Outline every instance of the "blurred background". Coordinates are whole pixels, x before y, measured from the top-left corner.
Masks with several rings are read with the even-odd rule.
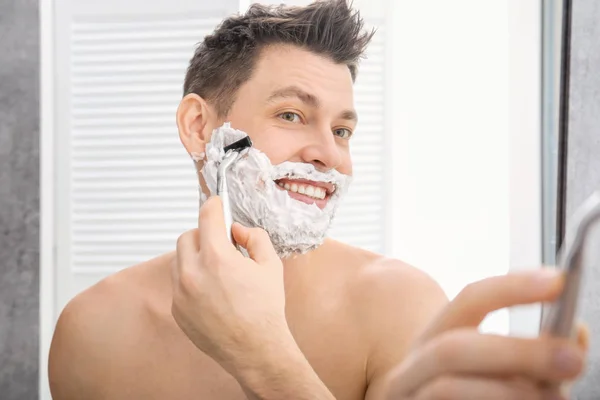
[[[354,0],[354,5],[377,32],[359,71],[355,95],[360,124],[351,145],[356,179],[330,234],[338,239],[406,261],[432,275],[452,298],[470,281],[555,262],[557,224],[600,184],[600,76],[600,41],[600,3],[594,0],[575,0],[573,10],[569,146],[559,147],[558,132],[561,15],[561,0],[452,1]],[[104,0],[0,0],[0,399],[50,399],[46,370],[47,356],[54,325],[63,307],[73,296],[109,274],[173,249],[177,236],[195,225],[197,212],[196,173],[177,136],[174,115],[181,96],[184,73],[195,46],[222,18],[247,8],[251,2],[236,0]],[[539,324],[539,307],[527,307],[490,314],[481,330],[505,334],[536,335]],[[587,274],[581,311],[594,336],[600,337],[600,298],[593,289],[600,284],[598,262]],[[577,386],[574,399],[600,399],[600,352],[593,339],[589,373]],[[567,147],[566,179],[558,180],[558,152]],[[557,187],[565,186],[566,206],[557,210]],[[595,260],[600,260],[599,245],[593,245]],[[284,1],[287,4],[308,4],[308,0]]]

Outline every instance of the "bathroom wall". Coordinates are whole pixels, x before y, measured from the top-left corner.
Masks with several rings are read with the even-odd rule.
[[[38,392],[38,321],[39,317],[38,274],[39,247],[38,243],[39,225],[39,105],[39,43],[38,2],[33,0],[0,0],[0,391],[2,400],[36,399]],[[567,214],[570,215],[576,206],[595,189],[600,187],[600,75],[594,72],[600,70],[600,28],[596,22],[600,20],[600,3],[595,0],[574,0],[574,6],[570,126],[567,193]],[[600,337],[600,297],[595,293],[600,286],[600,230],[597,230],[592,240],[599,245],[593,246],[590,254],[596,262],[588,271],[583,291],[582,316],[589,324],[592,337]],[[581,400],[600,398],[600,344],[592,339],[592,352],[588,373],[574,389],[574,398]]]
[[[38,154],[39,132],[39,45],[38,0],[0,0],[0,399],[5,400],[29,400],[38,398],[38,373],[39,265],[39,158]]]
[[[600,73],[600,24],[600,3],[596,0],[574,0],[573,7],[570,107],[570,127],[568,143],[567,178],[567,225],[574,210],[594,191],[600,189]],[[594,229],[594,234],[590,237],[588,257],[590,262],[587,267],[582,296],[582,317],[589,325],[591,332],[591,354],[587,374],[577,385],[574,391],[574,398],[578,400],[591,400],[600,398],[600,318],[600,229]]]

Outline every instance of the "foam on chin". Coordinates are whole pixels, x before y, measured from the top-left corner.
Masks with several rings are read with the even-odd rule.
[[[276,251],[281,258],[296,254],[305,253],[316,248],[323,243],[341,199],[346,192],[351,181],[351,177],[333,170],[326,172],[319,172],[312,164],[291,162],[287,161],[278,165],[272,165],[268,157],[253,147],[243,151],[241,156],[229,170],[228,177],[229,190],[233,219],[246,226],[263,228],[269,235]],[[244,132],[232,128],[228,122],[213,132],[210,142],[206,146],[204,165],[201,172],[211,193],[216,193],[217,171],[219,165],[225,156],[224,147],[246,136]],[[285,190],[280,190],[275,181],[282,178],[301,179],[333,183],[336,188],[324,209],[320,209],[316,204],[307,204],[291,198]],[[207,199],[201,192],[201,204]]]

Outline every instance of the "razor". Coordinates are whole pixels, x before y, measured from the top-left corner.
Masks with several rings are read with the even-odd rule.
[[[225,147],[224,148],[225,156],[219,165],[217,172],[217,195],[221,198],[222,202],[227,236],[230,242],[234,243],[232,236],[231,229],[233,223],[233,219],[228,188],[227,173],[229,169],[239,158],[242,151],[252,146],[252,143],[248,135],[245,137]]]

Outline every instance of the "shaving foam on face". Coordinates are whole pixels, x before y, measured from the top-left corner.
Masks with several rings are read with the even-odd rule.
[[[352,178],[336,171],[320,172],[312,164],[291,162],[287,161],[277,165],[272,165],[268,157],[256,148],[252,147],[242,151],[239,158],[230,168],[227,175],[233,220],[249,227],[261,227],[268,233],[276,251],[281,259],[296,254],[302,254],[314,249],[323,243],[341,199],[347,191]],[[243,131],[232,129],[228,122],[213,132],[210,142],[206,144],[205,161],[201,173],[211,193],[216,194],[217,174],[218,166],[225,156],[224,147],[247,136]],[[324,208],[320,209],[316,204],[307,204],[290,197],[286,190],[281,190],[275,181],[284,178],[333,183],[335,189]],[[201,194],[201,205],[206,199]]]

